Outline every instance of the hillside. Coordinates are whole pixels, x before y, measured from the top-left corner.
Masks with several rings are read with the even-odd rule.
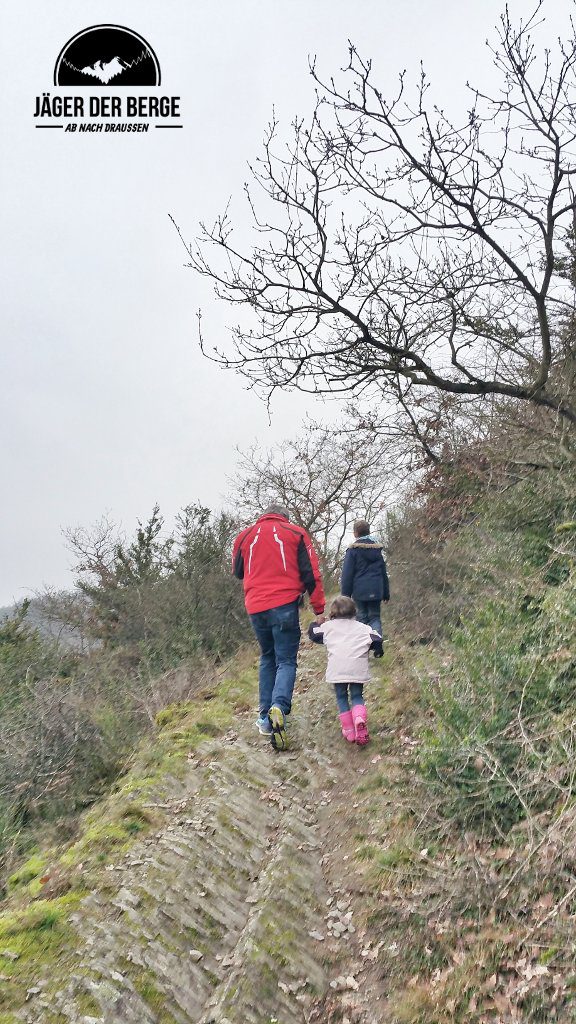
[[[28,608],[26,618],[28,625],[35,630],[44,638],[48,640],[55,640],[64,645],[71,648],[81,648],[86,645],[80,636],[64,622],[47,617],[40,600],[31,598]],[[0,608],[0,622],[14,616],[17,610],[18,605],[8,605]]]
[[[367,901],[355,851],[369,824],[370,785],[377,773],[387,729],[383,721],[371,748],[347,750],[339,741],[334,713],[315,652],[305,651],[290,753],[278,757],[253,727],[253,712],[245,710],[254,695],[254,669],[222,683],[216,693],[204,693],[196,702],[160,713],[161,729],[157,743],[138,755],[134,769],[118,785],[118,792],[89,813],[82,837],[67,850],[54,850],[36,857],[12,878],[11,912],[0,917],[0,956],[4,984],[1,1023],[69,1021],[86,1024],[97,1021],[190,1022],[331,1020],[340,1006],[356,1021],[379,1021],[374,995],[384,998],[378,963],[378,936],[367,920],[373,902]]]
[[[340,739],[331,696],[323,680],[323,655],[306,644],[303,651],[290,754],[277,756],[253,727],[254,662],[244,654],[194,700],[160,712],[158,738],[142,747],[111,795],[89,811],[73,844],[37,853],[13,875],[0,922],[1,1024],[124,1024],[272,1024],[354,1024],[572,1020],[570,1005],[575,990],[569,949],[558,938],[572,931],[573,885],[558,899],[547,880],[529,872],[528,836],[521,826],[503,847],[457,828],[436,834],[429,792],[421,781],[418,762],[430,711],[422,703],[414,671],[433,673],[435,655],[396,650],[378,667],[370,695],[373,740],[367,748],[350,748]]]

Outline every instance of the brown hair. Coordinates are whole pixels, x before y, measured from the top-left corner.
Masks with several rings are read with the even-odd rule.
[[[358,520],[354,522],[353,527],[354,535],[358,537],[370,536],[370,526],[367,521],[363,520]]]
[[[351,598],[343,596],[339,596],[333,600],[330,607],[329,619],[348,618],[354,618],[356,614],[356,606],[354,602]]]

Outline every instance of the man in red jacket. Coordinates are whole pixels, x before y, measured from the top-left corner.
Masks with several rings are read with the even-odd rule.
[[[259,719],[256,723],[261,733],[270,734],[273,747],[278,750],[286,748],[286,717],[290,712],[297,665],[297,654],[301,635],[298,610],[301,596],[307,590],[315,613],[320,616],[324,613],[325,600],[318,560],[310,539],[305,530],[289,521],[289,514],[281,505],[271,505],[255,523],[241,532],[233,543],[233,574],[243,581],[246,608],[261,650],[259,673]]]

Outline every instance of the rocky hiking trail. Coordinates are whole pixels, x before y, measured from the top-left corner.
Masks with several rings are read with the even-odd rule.
[[[107,882],[84,897],[69,917],[75,936],[73,957],[55,964],[28,989],[26,1003],[13,1019],[29,1024],[295,1024],[380,1024],[386,1020],[385,972],[379,955],[382,939],[369,923],[376,896],[368,891],[354,851],[364,833],[377,778],[386,771],[387,755],[379,736],[387,731],[380,712],[369,719],[373,738],[365,749],[350,745],[341,738],[333,695],[323,679],[324,657],[304,644],[301,653],[288,753],[276,753],[254,727],[254,710],[238,712],[229,731],[203,740],[188,756],[184,773],[169,780],[162,795],[147,803],[162,824],[133,843],[124,855],[112,856],[102,872]],[[383,685],[381,667],[376,665],[367,703]]]

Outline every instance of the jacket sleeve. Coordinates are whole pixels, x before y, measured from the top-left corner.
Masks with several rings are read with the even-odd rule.
[[[248,532],[248,530],[243,530],[236,538],[234,542],[232,556],[232,574],[237,578],[241,580],[244,578],[244,561],[242,547],[242,543]]]
[[[341,592],[343,596],[350,597],[352,596],[355,561],[355,550],[352,548],[348,548],[344,560],[341,578]]]
[[[387,602],[390,598],[389,578],[388,577],[386,563],[383,557],[382,559],[382,565],[383,587],[383,600]]]
[[[369,650],[373,650],[375,654],[375,657],[383,657],[383,641],[381,636],[375,631],[371,630],[370,634],[371,642],[372,640]]]
[[[308,629],[308,635],[309,639],[316,643],[322,644],[324,640],[324,634],[321,625],[313,620]]]
[[[314,612],[318,615],[323,614],[325,606],[325,598],[318,560],[317,556],[310,539],[304,530],[298,545],[297,556],[299,573],[304,589],[308,592]]]

